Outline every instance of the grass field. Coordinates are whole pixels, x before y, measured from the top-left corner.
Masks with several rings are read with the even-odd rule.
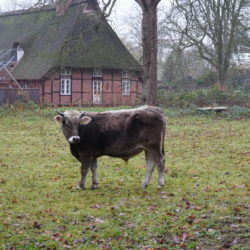
[[[168,119],[168,133],[165,145],[167,156],[166,186],[161,190],[157,190],[157,175],[155,171],[150,184],[146,191],[139,189],[145,173],[144,155],[142,154],[134,158],[127,164],[118,159],[103,157],[99,159],[99,170],[100,188],[96,190],[90,190],[90,175],[88,177],[86,190],[81,191],[74,189],[80,179],[79,163],[71,156],[67,143],[57,125],[53,120],[53,110],[37,110],[2,114],[0,120],[0,249],[105,249],[227,249],[250,249],[250,206],[249,202],[250,188],[250,120],[227,120],[214,117],[196,116],[176,117],[172,114]]]

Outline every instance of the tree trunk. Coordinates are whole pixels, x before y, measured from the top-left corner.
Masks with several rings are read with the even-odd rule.
[[[142,36],[143,58],[143,76],[144,86],[143,97],[146,104],[153,105],[157,105],[157,6],[160,0],[135,0],[141,6],[143,14],[142,25]]]
[[[217,78],[218,80],[215,85],[220,89],[218,90],[226,91],[227,89],[225,82],[226,80],[227,69],[225,69],[225,65],[221,64],[220,64],[217,69],[218,74]]]

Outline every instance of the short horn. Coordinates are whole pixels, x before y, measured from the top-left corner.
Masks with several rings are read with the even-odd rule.
[[[62,116],[63,118],[64,116],[64,114],[60,112],[56,111],[56,113]]]

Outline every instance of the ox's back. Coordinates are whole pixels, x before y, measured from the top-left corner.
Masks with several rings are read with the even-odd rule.
[[[86,112],[86,115],[92,118],[92,122],[87,125],[80,127],[79,134],[82,139],[79,146],[82,150],[86,150],[92,153],[96,156],[106,155],[118,157],[125,159],[129,158],[149,147],[158,147],[159,142],[162,146],[165,130],[165,119],[163,113],[159,108],[145,106],[137,109],[113,111],[96,113]]]

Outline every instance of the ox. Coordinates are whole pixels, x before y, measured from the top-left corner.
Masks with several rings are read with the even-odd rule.
[[[70,146],[70,150],[72,154],[81,164],[81,179],[79,185],[84,190],[86,177],[90,168],[92,172],[92,189],[98,188],[97,169],[97,158],[103,155],[120,158],[126,161],[130,158],[145,150],[146,166],[146,175],[142,185],[143,190],[148,185],[155,166],[156,165],[158,169],[158,188],[164,187],[164,167],[165,163],[164,150],[164,142],[166,122],[163,111],[159,108],[151,106],[145,106],[138,108],[125,110],[98,112],[81,112],[73,110],[69,110],[59,114],[54,118],[57,123],[61,124],[64,135],[68,141]]]

